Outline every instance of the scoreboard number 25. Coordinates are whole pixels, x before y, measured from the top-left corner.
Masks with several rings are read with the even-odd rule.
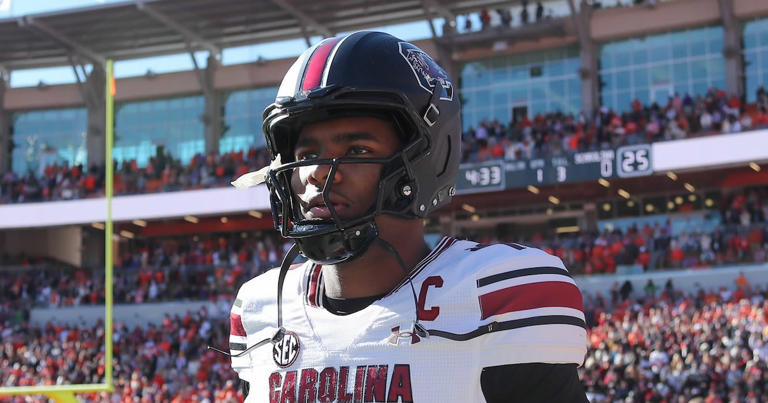
[[[616,170],[619,177],[627,177],[646,176],[652,174],[651,146],[646,144],[621,147],[617,150],[616,166]]]

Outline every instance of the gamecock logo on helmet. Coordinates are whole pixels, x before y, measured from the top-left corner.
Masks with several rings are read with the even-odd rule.
[[[399,52],[403,56],[410,66],[421,87],[429,93],[433,92],[435,85],[439,84],[443,87],[444,91],[441,95],[441,100],[452,100],[453,96],[453,86],[448,76],[434,61],[430,56],[420,49],[409,43],[405,42],[399,42]]]

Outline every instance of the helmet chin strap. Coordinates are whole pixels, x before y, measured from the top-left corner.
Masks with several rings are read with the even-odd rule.
[[[291,263],[295,260],[299,253],[298,245],[295,242],[283,258],[279,271],[278,278],[277,303],[278,314],[277,323],[278,330],[271,338],[267,338],[262,340],[243,351],[234,355],[222,350],[209,345],[207,348],[216,352],[235,358],[243,356],[251,351],[268,343],[274,344],[283,339],[286,331],[282,324],[283,324],[282,312],[282,296],[283,286],[287,272],[290,267]]]
[[[414,329],[417,335],[424,338],[429,337],[429,332],[419,323],[418,312],[418,301],[412,280],[409,276],[410,270],[406,265],[397,251],[391,244],[379,236],[375,240],[376,243],[388,252],[393,255],[402,269],[406,277],[408,278],[408,282],[412,291],[413,298],[414,302],[415,312]]]
[[[280,267],[278,278],[277,303],[278,315],[278,332],[275,337],[279,334],[280,338],[276,340],[282,339],[282,334],[286,331],[283,327],[282,308],[282,300],[283,286],[287,272],[292,262],[295,260],[299,253],[299,249],[298,244],[294,243],[284,257]]]

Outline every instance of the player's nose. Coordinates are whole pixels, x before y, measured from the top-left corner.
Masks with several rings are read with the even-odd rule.
[[[332,183],[339,183],[342,179],[342,175],[339,169],[333,169],[331,164],[318,164],[318,165],[309,166],[310,170],[308,177],[308,182],[313,185],[320,187],[324,186],[328,179],[332,176]]]

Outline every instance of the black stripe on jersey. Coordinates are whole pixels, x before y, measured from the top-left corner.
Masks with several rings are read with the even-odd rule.
[[[586,324],[584,320],[576,317],[565,315],[549,315],[547,316],[538,316],[529,318],[519,319],[501,322],[492,322],[486,325],[480,326],[476,329],[467,333],[461,334],[432,329],[426,329],[430,336],[435,336],[457,341],[466,341],[486,334],[500,331],[511,330],[525,327],[542,325],[559,324],[578,326],[586,329]]]
[[[246,350],[247,346],[245,343],[236,343],[230,342],[229,345],[230,350],[237,351],[242,351]]]
[[[238,307],[242,307],[242,300],[240,299],[236,299],[234,302],[234,306]]]
[[[571,277],[570,273],[565,269],[558,267],[550,267],[547,266],[543,267],[536,267],[514,270],[485,277],[477,280],[477,286],[478,288],[501,281],[513,278],[534,275],[548,274],[563,275],[569,277]]]

